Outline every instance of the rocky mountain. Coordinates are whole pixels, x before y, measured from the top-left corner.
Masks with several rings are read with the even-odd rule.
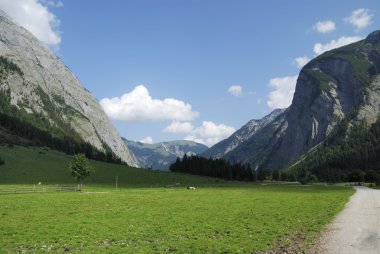
[[[228,154],[232,154],[232,151],[243,144],[244,142],[248,140],[258,132],[270,123],[274,121],[277,117],[285,111],[285,109],[276,109],[269,114],[261,119],[252,119],[246,124],[234,133],[228,138],[216,144],[202,154],[203,157],[216,159],[224,157]]]
[[[69,146],[77,142],[83,142],[91,145],[100,151],[111,151],[123,161],[133,166],[138,166],[138,162],[123,141],[94,97],[82,85],[69,69],[59,58],[52,54],[50,50],[29,32],[22,27],[14,23],[4,12],[0,10],[0,51],[1,61],[0,90],[3,104],[7,102],[10,110],[18,109],[17,116],[5,111],[3,106],[3,116],[8,116],[7,121],[12,121],[13,125],[23,123],[28,127],[29,132],[38,132],[41,137],[41,132],[49,133],[48,139],[57,139],[64,140],[65,145]],[[43,144],[49,141],[40,140]]]
[[[278,168],[286,165],[295,160],[326,139],[343,119],[349,122],[351,126],[357,123],[374,124],[379,117],[380,103],[380,31],[374,31],[364,40],[327,52],[312,60],[302,69],[298,78],[293,101],[286,115],[285,121],[280,128],[279,137],[272,148],[265,164],[269,168]]]
[[[184,141],[186,140],[177,141],[165,142],[153,144],[147,144],[139,142],[131,141],[124,139],[123,140],[132,151],[135,155],[140,165],[145,168],[150,168],[162,170],[168,170],[170,165],[178,158],[182,158],[185,154],[188,156],[195,155],[199,155],[209,148],[202,144],[197,143],[192,141]]]
[[[248,139],[223,156],[226,159],[243,163],[249,163],[253,166],[259,165],[264,168],[274,169],[287,166],[318,145],[325,141],[329,136],[343,120],[348,122],[347,128],[359,124],[371,125],[379,119],[380,101],[380,31],[375,31],[363,40],[340,48],[329,51],[317,57],[304,66],[299,75],[293,100],[290,107],[271,122],[257,131]]]

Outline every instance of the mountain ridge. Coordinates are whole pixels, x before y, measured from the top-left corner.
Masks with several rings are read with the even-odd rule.
[[[364,122],[370,125],[378,119],[380,110],[380,95],[379,91],[380,81],[380,32],[376,31],[368,35],[366,39],[327,52],[310,61],[302,70],[298,79],[293,100],[286,117],[287,128],[282,134],[281,141],[277,143],[278,147],[272,150],[265,165],[269,168],[279,168],[287,165],[326,139],[340,122],[348,116],[352,125],[356,122]]]
[[[272,112],[260,119],[253,119],[249,121],[243,126],[229,137],[221,141],[213,146],[205,152],[200,155],[204,157],[216,159],[226,157],[227,154],[231,153],[238,147],[243,143],[248,140],[263,128],[272,122],[276,118],[287,109],[276,109],[272,111]]]
[[[132,151],[135,155],[139,162],[142,167],[163,170],[169,170],[169,166],[174,163],[177,158],[182,158],[185,154],[188,156],[197,155],[205,151],[208,147],[202,144],[197,143],[193,141],[181,140],[162,142],[154,144],[147,144],[139,142],[127,140],[128,139],[123,138],[124,141]]]
[[[82,85],[66,65],[62,63],[59,58],[53,55],[48,48],[25,29],[12,21],[5,12],[0,10],[0,52],[1,56],[16,65],[21,71],[20,73],[7,71],[3,64],[3,73],[0,88],[6,97],[9,90],[9,103],[25,112],[24,116],[35,115],[34,119],[38,119],[40,126],[49,125],[53,128],[66,129],[61,123],[65,123],[77,133],[73,136],[79,135],[82,141],[90,144],[100,151],[110,150],[123,161],[132,166],[138,166],[137,161],[124,143],[95,98]],[[36,125],[36,122],[28,121],[32,125]]]
[[[366,39],[335,49],[326,52],[313,59],[301,69],[297,82],[292,104],[281,114],[261,128],[250,137],[242,142],[231,151],[225,153],[220,157],[233,162],[248,163],[254,168],[259,167],[265,169],[278,169],[283,168],[292,163],[312,149],[326,140],[335,129],[343,120],[348,121],[347,128],[362,123],[372,125],[379,119],[380,103],[380,31],[374,31],[368,35]],[[209,155],[209,151],[203,154]]]

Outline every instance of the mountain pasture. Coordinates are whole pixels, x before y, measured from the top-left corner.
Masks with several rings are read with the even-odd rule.
[[[69,167],[69,163],[72,157],[61,152],[44,147],[27,147],[16,146],[0,145],[0,157],[4,160],[5,164],[0,167],[0,184],[36,184],[40,182],[44,185],[53,185],[58,184],[69,185],[67,184],[76,185],[75,179],[70,176]],[[95,170],[94,174],[85,180],[85,185],[88,184],[90,188],[94,185],[105,185],[108,189],[111,185],[115,186],[116,178],[118,176],[118,185],[121,187],[161,187],[178,183],[184,184],[203,185],[215,184],[225,182],[217,179],[178,174],[151,170],[140,169],[127,166],[90,160],[91,165]]]
[[[227,182],[210,178],[189,176],[183,174],[163,173],[132,168],[125,166],[91,161],[96,171],[88,182],[84,192],[13,194],[0,195],[0,239],[1,253],[195,253],[253,253],[286,249],[292,251],[304,249],[318,236],[321,229],[341,210],[353,191],[347,188],[321,185],[307,186],[300,186],[293,184],[271,184]],[[30,186],[39,182],[53,186],[57,184],[75,184],[74,180],[70,178],[67,166],[71,157],[58,152],[45,149],[1,146],[0,155],[5,162],[0,168],[1,189],[13,186]],[[114,175],[119,176],[120,184],[117,192],[114,185]],[[178,183],[175,188],[163,188],[174,181]],[[188,185],[195,186],[195,190],[185,189]]]

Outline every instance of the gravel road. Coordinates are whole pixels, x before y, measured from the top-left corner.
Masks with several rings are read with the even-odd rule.
[[[345,208],[327,228],[320,238],[318,243],[310,253],[333,254],[380,254],[380,190],[376,190],[364,187],[355,187],[356,192],[350,199]]]

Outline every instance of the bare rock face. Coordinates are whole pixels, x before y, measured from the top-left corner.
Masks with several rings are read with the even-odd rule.
[[[284,132],[282,137],[271,150],[270,155],[264,165],[268,168],[279,168],[287,165],[309,151],[309,150],[325,140],[339,122],[344,118],[350,120],[352,124],[359,122],[364,122],[369,125],[373,124],[379,118],[380,106],[380,31],[375,31],[364,40],[327,52],[313,60],[302,69],[298,79],[292,104],[287,113],[285,120],[288,126]]]
[[[233,162],[250,163],[253,167],[260,166],[265,169],[275,169],[285,167],[293,162],[325,140],[333,132],[335,128],[343,119],[348,120],[351,126],[357,123],[371,125],[379,119],[380,109],[380,31],[374,31],[364,40],[336,49],[326,52],[309,62],[301,71],[299,75],[293,100],[291,106],[285,111],[272,118],[254,132],[246,132],[247,126],[238,131],[229,138],[216,145],[204,153],[204,155],[224,158]],[[242,142],[238,142],[241,133],[251,133],[250,135],[246,135]]]
[[[258,132],[266,126],[273,121],[281,114],[286,110],[284,109],[276,109],[269,114],[261,119],[253,119],[251,120],[228,138],[216,144],[201,155],[206,158],[212,158],[217,159],[222,158],[228,154],[231,153],[238,147],[248,140]]]
[[[52,103],[54,107],[67,109],[61,117],[65,122],[69,123],[72,127],[84,140],[100,150],[104,150],[104,144],[108,146],[113,152],[125,162],[132,166],[138,166],[137,160],[124,143],[95,98],[83,87],[79,81],[65,65],[61,62],[59,58],[53,55],[48,48],[35,38],[30,32],[14,23],[3,11],[0,11],[0,55],[9,59],[18,66],[23,71],[23,76],[15,75],[10,76],[7,81],[0,85],[0,89],[9,89],[11,94],[11,103],[23,109],[30,114],[37,113],[47,116],[46,109],[47,105],[44,104],[46,99]],[[51,124],[56,124],[52,119]]]

